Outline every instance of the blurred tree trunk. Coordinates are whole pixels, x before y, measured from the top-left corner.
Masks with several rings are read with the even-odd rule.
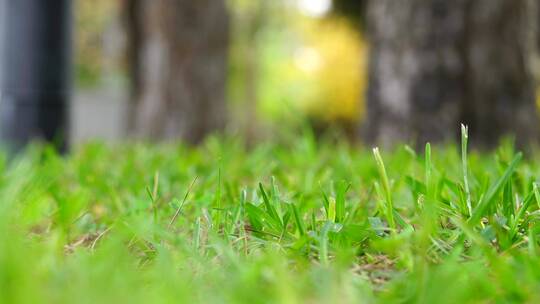
[[[257,114],[259,96],[259,92],[258,88],[259,84],[260,64],[259,60],[260,56],[260,48],[258,39],[258,35],[265,25],[269,7],[267,0],[251,0],[252,2],[247,7],[241,16],[238,16],[239,22],[238,27],[243,39],[242,44],[243,63],[245,71],[244,82],[244,112],[242,128],[245,130],[245,140],[248,145],[252,145],[255,141],[259,127],[258,122]]]
[[[419,147],[427,141],[444,141],[457,139],[461,122],[469,125],[472,143],[478,146],[490,147],[498,143],[501,136],[514,133],[518,144],[523,145],[538,138],[539,127],[535,102],[535,82],[533,74],[533,61],[536,54],[537,4],[535,0],[410,0],[406,1],[384,0],[371,0],[368,9],[368,29],[372,45],[369,76],[366,135],[370,142],[386,145],[405,140],[412,141]]]
[[[128,43],[128,58],[132,80],[132,101],[128,130],[133,136],[154,139],[182,139],[192,143],[200,142],[208,133],[224,128],[226,115],[225,92],[226,85],[229,20],[224,0],[125,0],[125,15]]]

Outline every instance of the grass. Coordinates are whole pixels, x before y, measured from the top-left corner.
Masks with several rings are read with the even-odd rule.
[[[418,154],[406,146],[386,151],[325,142],[316,143],[309,135],[286,142],[262,144],[249,150],[237,140],[213,138],[197,149],[174,145],[85,145],[64,158],[47,148],[33,147],[15,159],[0,157],[0,302],[5,303],[237,303],[397,303],[540,302],[540,264],[538,236],[540,232],[540,194],[537,184],[540,167],[540,155],[533,153],[524,158],[507,143],[492,153],[467,152],[467,131],[464,127],[462,147],[426,147],[425,153]]]

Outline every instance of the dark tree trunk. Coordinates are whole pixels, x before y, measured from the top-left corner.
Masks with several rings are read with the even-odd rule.
[[[415,0],[402,1],[386,0],[371,0],[368,10],[368,28],[372,45],[369,78],[366,136],[369,142],[387,145],[400,141],[411,141],[420,147],[427,141],[437,142],[457,139],[459,132],[459,123],[469,124],[472,143],[479,146],[490,147],[498,143],[501,136],[514,134],[518,143],[522,145],[538,138],[538,122],[535,101],[535,85],[533,73],[533,61],[536,49],[536,0]]]
[[[128,129],[131,134],[137,137],[156,139],[182,139],[195,144],[211,132],[223,129],[226,115],[225,95],[229,23],[225,0],[126,0],[125,7],[128,43],[128,58],[132,80],[132,103]]]
[[[60,0],[49,2],[34,0],[0,1],[0,27],[1,36],[0,63],[0,142],[10,150],[17,151],[31,141],[38,139],[54,143],[62,151],[66,151],[67,145],[68,108],[70,93],[71,49],[71,23],[72,3],[68,0]]]

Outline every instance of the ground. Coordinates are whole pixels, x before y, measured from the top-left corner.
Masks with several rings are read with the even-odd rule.
[[[405,145],[385,151],[327,140],[317,141],[308,134],[246,148],[240,140],[211,138],[201,146],[128,144],[120,145],[90,144],[77,148],[69,155],[59,156],[52,149],[35,146],[15,158],[1,157],[0,165],[0,303],[213,303],[362,303],[413,302],[436,303],[494,302],[539,302],[540,262],[538,243],[540,194],[536,186],[540,154],[532,152],[524,156],[507,143],[492,153],[466,152],[467,146],[426,147],[426,152],[418,153]]]

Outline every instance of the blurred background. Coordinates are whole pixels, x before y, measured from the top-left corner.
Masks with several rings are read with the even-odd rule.
[[[227,114],[227,128],[231,131],[255,139],[271,135],[276,127],[286,126],[296,128],[307,119],[320,129],[335,125],[353,135],[363,112],[367,69],[367,44],[358,25],[361,15],[349,16],[337,12],[331,0],[231,0],[226,3],[229,17],[229,32],[226,90]],[[127,3],[121,1],[99,0],[76,0],[75,21],[75,55],[76,86],[72,118],[72,142],[79,142],[97,138],[112,140],[120,139],[126,135],[125,127],[128,123],[130,87],[130,74],[129,60],[126,56],[129,40],[125,19]]]
[[[421,145],[426,141],[447,142],[458,138],[460,122],[469,125],[474,144],[488,147],[497,144],[502,136],[512,134],[520,145],[528,145],[538,140],[537,87],[540,6],[536,0],[461,0],[457,1],[431,0],[394,1],[390,0],[113,0],[57,0],[72,5],[72,59],[69,141],[75,144],[96,139],[116,141],[128,138],[156,141],[178,139],[197,144],[209,134],[224,132],[241,136],[249,143],[277,136],[283,132],[294,133],[308,126],[318,135],[338,133],[349,139],[384,145],[405,142]],[[9,28],[14,21],[6,16],[0,25],[10,33],[24,30]],[[8,0],[0,0],[4,13],[18,5]],[[4,79],[20,67],[3,65]],[[0,37],[0,49],[10,50],[9,39]],[[10,92],[4,86],[4,101],[10,101]],[[12,62],[7,51],[3,62]],[[35,0],[22,0],[16,3],[40,2]],[[37,12],[34,18],[47,20]]]

